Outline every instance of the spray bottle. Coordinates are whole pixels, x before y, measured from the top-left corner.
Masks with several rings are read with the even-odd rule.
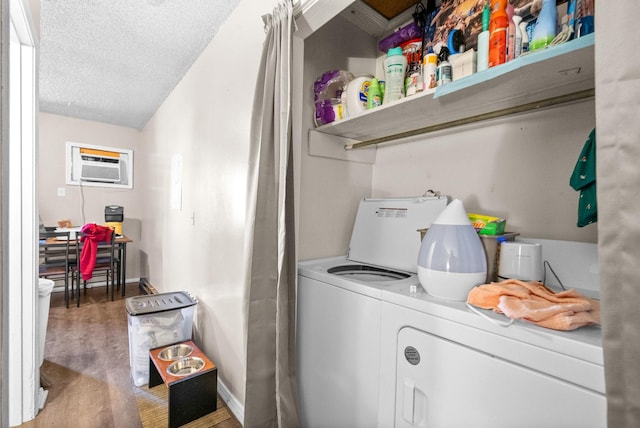
[[[449,50],[447,46],[442,46],[438,55],[439,63],[436,70],[436,74],[437,86],[441,86],[452,81],[452,64],[448,61],[449,57]]]
[[[491,9],[489,50],[489,67],[491,67],[502,64],[506,62],[507,36],[507,32],[509,23],[506,11],[507,4],[507,0],[491,0]]]

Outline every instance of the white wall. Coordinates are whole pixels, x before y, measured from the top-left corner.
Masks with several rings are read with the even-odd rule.
[[[299,211],[299,244],[298,253],[300,260],[345,254],[348,248],[349,240],[359,200],[365,197],[370,197],[372,192],[372,165],[366,163],[352,162],[308,155],[309,151],[306,129],[313,128],[313,82],[325,72],[331,70],[350,70],[356,75],[370,71],[375,65],[376,47],[370,37],[357,30],[347,21],[338,17],[327,25],[321,28],[304,41],[304,83],[301,145]],[[347,51],[349,56],[336,55],[336,51]]]
[[[379,147],[373,176],[373,197],[421,195],[428,189],[433,189],[463,201],[467,211],[507,218],[507,230],[530,237],[588,242],[597,242],[597,224],[581,228],[576,227],[579,194],[569,186],[569,180],[581,150],[595,124],[595,112],[593,99],[575,104],[487,122],[443,132],[434,133],[410,143]]]
[[[243,0],[221,28],[210,44],[142,131],[144,140],[139,157],[144,176],[138,176],[143,214],[142,248],[143,274],[159,292],[186,290],[198,299],[195,318],[196,339],[204,351],[217,365],[219,379],[239,403],[244,403],[245,350],[244,345],[245,330],[243,308],[245,272],[244,256],[246,188],[250,123],[257,70],[265,36],[261,15],[271,12],[277,1]],[[170,201],[172,161],[179,158],[182,162],[181,188],[182,199],[181,208],[172,208]]]
[[[142,133],[136,129],[45,113],[39,113],[39,151],[38,182],[39,190],[38,199],[40,215],[47,226],[56,226],[58,220],[69,219],[75,227],[88,223],[104,224],[104,207],[109,204],[124,206],[123,233],[134,241],[127,248],[127,278],[136,279],[140,277],[139,243],[141,235],[142,204],[140,198],[139,178],[142,174],[138,157]],[[113,188],[70,185],[65,185],[65,157],[67,141],[86,144],[134,150],[134,157],[134,185],[133,189],[117,189]],[[58,188],[63,188],[66,196],[58,196]]]

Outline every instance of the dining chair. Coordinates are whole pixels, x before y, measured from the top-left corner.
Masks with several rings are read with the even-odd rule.
[[[115,242],[116,236],[112,232],[109,242],[96,242],[95,253],[95,262],[90,279],[85,280],[82,274],[83,266],[81,262],[82,251],[85,246],[90,244],[86,241],[90,239],[86,233],[78,232],[76,236],[75,245],[75,262],[72,267],[71,288],[75,292],[78,308],[80,305],[80,300],[81,280],[85,295],[88,281],[98,276],[103,276],[105,280],[105,285],[107,296],[109,295],[109,288],[111,285],[111,300],[114,300],[114,292],[116,288],[120,289],[120,260]]]
[[[59,232],[54,231],[48,232],[44,231],[39,234],[40,243],[39,248],[39,277],[54,280],[64,280],[65,302],[67,308],[69,305],[69,285],[71,269],[75,261],[70,251],[70,231]]]

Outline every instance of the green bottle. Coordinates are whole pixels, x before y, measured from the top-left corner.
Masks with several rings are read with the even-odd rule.
[[[367,110],[377,107],[382,105],[382,94],[378,79],[373,77],[370,83],[367,98]]]

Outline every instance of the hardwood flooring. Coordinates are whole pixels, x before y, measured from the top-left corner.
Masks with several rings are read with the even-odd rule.
[[[63,292],[52,293],[43,365],[41,369],[41,384],[49,392],[45,406],[33,420],[19,426],[24,428],[61,427],[138,428],[142,426],[136,403],[135,388],[130,375],[127,315],[125,305],[126,297],[142,294],[137,284],[127,284],[127,294],[124,299],[118,295],[113,303],[107,296],[104,287],[91,288],[81,298],[81,306],[65,308]],[[233,417],[216,425],[215,428],[238,428],[242,425]],[[218,404],[224,406],[224,402],[219,399]]]

